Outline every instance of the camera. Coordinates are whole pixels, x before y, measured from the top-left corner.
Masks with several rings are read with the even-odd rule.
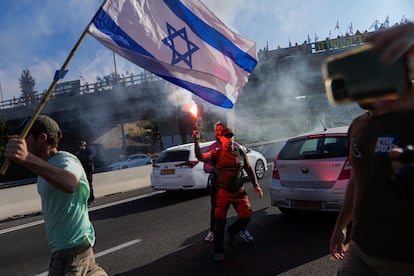
[[[336,105],[356,102],[363,103],[368,103],[380,99],[395,99],[408,92],[411,83],[409,77],[407,60],[403,56],[391,64],[383,64],[379,62],[381,52],[374,51],[370,45],[366,44],[355,49],[342,53],[328,57],[322,64],[322,70],[327,96],[330,102]]]
[[[402,154],[395,160],[403,163],[403,167],[401,167],[398,171],[393,174],[391,179],[393,187],[399,199],[401,199],[404,204],[414,204],[414,145],[408,145],[403,148]]]
[[[414,163],[414,146],[412,145],[407,145],[407,146],[403,148],[403,150],[401,154],[398,158],[397,161],[407,164],[412,163]]]

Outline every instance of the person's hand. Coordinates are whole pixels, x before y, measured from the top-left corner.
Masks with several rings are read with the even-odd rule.
[[[370,43],[375,51],[381,51],[381,62],[387,64],[391,63],[403,56],[412,61],[414,57],[414,23],[409,23],[405,24],[401,24],[397,26],[389,28],[385,30],[376,32],[366,38],[366,42]],[[412,86],[406,95],[394,100],[383,100],[377,101],[372,104],[372,108],[378,110],[384,110],[388,112],[396,112],[401,111],[401,112],[414,110],[414,87]],[[411,74],[414,70],[413,68],[409,68],[409,74]]]
[[[405,174],[412,175],[413,173],[414,165],[413,167],[414,159],[414,147],[413,145],[409,145],[403,148],[399,147],[395,147],[391,149],[388,153],[389,156],[391,160],[391,166],[393,170],[394,176],[398,176],[399,175],[401,176]]]
[[[25,139],[24,139],[17,135],[10,135],[12,136],[8,136],[8,141],[5,147],[4,154],[5,157],[11,160],[19,163],[25,160],[29,154],[29,153]]]
[[[198,130],[199,129],[194,129],[192,133],[192,137],[194,141],[194,142],[198,142],[200,138],[200,134]]]
[[[385,110],[388,112],[399,112],[414,111],[414,86],[411,86],[411,90],[409,92],[402,96],[397,99],[391,100],[382,100],[376,101],[372,103],[372,108],[376,110]]]
[[[330,241],[330,251],[332,256],[337,260],[341,260],[344,258],[345,252],[345,248],[344,244],[346,237],[346,229],[340,230],[336,230],[336,228],[332,234]]]
[[[260,186],[258,185],[256,186],[254,186],[254,190],[255,192],[259,197],[260,198],[264,197],[263,196],[263,192]]]
[[[386,63],[391,63],[396,60],[400,57],[404,55],[408,58],[412,58],[414,54],[414,23],[408,23],[406,24],[401,24],[397,26],[389,28],[385,30],[376,32],[366,38],[366,41],[372,45],[374,50],[382,51],[381,58],[381,62]]]
[[[396,173],[400,171],[404,166],[404,165],[402,162],[398,161],[398,159],[403,153],[403,148],[397,147],[390,149],[389,153],[388,153],[391,159],[391,166],[393,169],[394,173]]]

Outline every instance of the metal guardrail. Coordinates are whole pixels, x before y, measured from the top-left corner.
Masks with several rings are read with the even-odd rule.
[[[20,186],[31,184],[32,184],[36,183],[37,179],[38,178],[27,178],[29,179],[25,179],[13,181],[0,183],[0,189],[15,187]]]
[[[257,143],[246,145],[244,145],[251,148],[254,150],[261,152],[268,162],[273,160],[275,156],[283,145],[286,139],[280,139],[276,140]],[[25,179],[14,181],[0,183],[0,189],[10,188],[20,186],[36,183],[37,179],[38,178],[28,178],[30,179]]]
[[[69,96],[87,94],[111,90],[117,87],[126,87],[149,82],[158,81],[162,79],[151,73],[145,71],[142,73],[137,75],[131,74],[126,77],[120,77],[116,79],[112,77],[107,76],[102,79],[100,79],[95,83],[82,82],[81,80],[71,81],[59,83],[49,99],[53,99],[62,96]],[[42,93],[36,94],[30,97],[23,97],[15,98],[8,100],[0,101],[0,109],[6,109],[20,107],[39,103],[46,91]]]

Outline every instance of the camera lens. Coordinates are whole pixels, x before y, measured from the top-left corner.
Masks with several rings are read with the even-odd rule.
[[[349,93],[347,89],[346,88],[346,84],[344,79],[340,78],[338,79],[333,79],[331,83],[331,86],[333,97],[340,100],[345,99],[349,97]]]

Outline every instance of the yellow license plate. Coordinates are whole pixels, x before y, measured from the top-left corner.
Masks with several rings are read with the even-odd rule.
[[[299,200],[295,200],[294,199],[293,204],[295,208],[306,209],[321,209],[322,205],[322,202],[318,201],[309,201]]]
[[[175,174],[175,169],[166,169],[161,171],[161,175],[168,175]]]

